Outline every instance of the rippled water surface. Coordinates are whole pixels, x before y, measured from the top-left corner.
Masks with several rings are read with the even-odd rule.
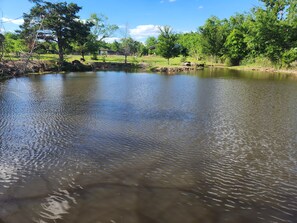
[[[198,75],[175,75],[171,76],[151,74],[112,72],[58,74],[15,79],[0,83],[0,223],[63,222],[71,223],[166,222],[172,223],[203,222],[297,222],[297,81],[243,78],[237,73],[230,78],[217,71],[208,78],[208,70]]]

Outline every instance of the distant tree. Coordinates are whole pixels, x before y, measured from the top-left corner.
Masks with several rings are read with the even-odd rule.
[[[123,33],[123,38],[121,39],[121,43],[125,59],[124,60],[125,65],[127,62],[127,58],[130,53],[131,49],[130,50],[131,45],[129,45],[129,41],[130,42],[128,39],[130,38],[129,33],[128,23],[127,25],[126,23]]]
[[[150,38],[149,36],[145,42],[145,44],[148,50],[148,54],[150,54],[151,55],[156,53],[157,43],[157,38],[156,38],[152,36],[150,36]]]
[[[157,53],[160,55],[166,59],[167,59],[169,65],[169,59],[172,58],[177,57],[180,53],[180,47],[177,43],[178,38],[176,34],[174,34],[172,28],[168,26],[163,26],[165,27],[159,27],[160,33],[159,38],[158,36]]]
[[[90,18],[88,21],[94,24],[93,29],[92,27],[91,31],[94,36],[96,36],[97,40],[100,42],[107,38],[112,36],[116,30],[118,30],[119,27],[117,25],[109,24],[108,21],[108,17],[105,16],[101,14],[91,14]]]
[[[15,56],[19,56],[20,53],[27,50],[27,49],[26,45],[23,39],[21,39],[20,35],[15,33],[13,33],[7,32],[9,33],[5,33],[4,38],[5,36],[3,44],[4,48],[3,52],[7,54],[14,53],[17,55]]]
[[[244,39],[245,38],[244,34],[241,30],[237,29],[233,29],[227,38],[225,44],[226,49],[226,53],[228,57],[230,60],[231,65],[239,65],[240,61],[246,56],[247,52],[247,45]]]
[[[179,34],[178,37],[178,43],[181,44],[182,47],[186,49],[188,54],[193,57],[197,60],[201,59],[202,55],[202,50],[201,35],[198,33],[190,32],[192,33]]]
[[[223,56],[225,51],[224,44],[228,35],[229,35],[230,31],[230,27],[228,22],[226,19],[222,20],[218,19],[218,18],[214,16],[206,20],[204,25],[199,28],[199,31],[201,35],[202,47],[203,53],[215,57],[221,57]]]
[[[124,49],[126,54],[129,55],[138,55],[136,54],[140,53],[142,44],[140,42],[136,41],[130,37],[122,39],[121,44],[122,44],[122,48]]]
[[[114,41],[114,42],[110,44],[110,49],[118,53],[122,53],[123,51],[123,49],[121,43],[117,42],[119,41]]]
[[[72,41],[76,41],[80,38],[85,38],[89,34],[88,30],[89,24],[84,24],[79,20],[79,16],[76,14],[80,11],[81,7],[73,3],[68,4],[65,2],[57,3],[53,3],[45,1],[33,1],[37,3],[30,11],[30,13],[25,13],[23,17],[24,17],[24,24],[20,26],[22,35],[30,44],[35,38],[35,33],[38,32],[37,38],[42,39],[46,41],[56,42],[58,46],[59,60],[61,64],[64,60],[64,51],[69,45]]]
[[[149,55],[149,49],[145,46],[147,45],[142,44],[144,43],[138,42],[140,43],[140,47],[138,53],[140,56],[145,56]]]

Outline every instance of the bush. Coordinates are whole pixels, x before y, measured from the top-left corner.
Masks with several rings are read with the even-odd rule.
[[[293,48],[285,52],[282,56],[282,64],[285,64],[285,66],[290,67],[291,63],[292,63],[297,60],[297,48]]]

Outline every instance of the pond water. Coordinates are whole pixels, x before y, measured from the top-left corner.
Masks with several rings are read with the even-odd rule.
[[[172,223],[203,222],[296,222],[297,216],[297,81],[285,79],[281,76],[224,70],[206,70],[190,75],[164,75],[140,73],[107,72],[56,74],[19,78],[0,82],[0,223],[63,222],[71,223],[166,222]]]

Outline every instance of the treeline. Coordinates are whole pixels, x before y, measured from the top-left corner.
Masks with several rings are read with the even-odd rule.
[[[180,35],[179,40],[182,45],[187,48],[190,55],[199,59],[206,57],[212,57],[214,60],[224,62],[230,65],[238,65],[243,62],[248,63],[252,63],[258,58],[266,58],[273,64],[281,66],[290,66],[291,63],[297,60],[297,0],[262,0],[264,6],[253,8],[249,13],[243,14],[237,14],[227,19],[220,19],[214,16],[208,19],[203,26],[199,27],[198,32]]]
[[[290,66],[297,58],[297,0],[261,0],[263,6],[253,8],[250,12],[243,14],[237,14],[227,19],[220,19],[214,16],[210,17],[196,32],[177,34],[168,26],[160,27],[160,35],[156,37],[150,37],[143,43],[132,39],[126,31],[121,40],[110,43],[105,42],[106,38],[111,37],[119,27],[109,24],[106,17],[94,14],[86,21],[82,21],[77,14],[82,8],[73,3],[53,3],[45,1],[33,0],[35,4],[30,13],[24,14],[24,23],[16,33],[7,33],[1,36],[0,40],[4,53],[14,53],[18,55],[22,52],[33,50],[38,53],[58,53],[61,63],[64,59],[64,53],[69,53],[79,52],[83,58],[85,54],[93,54],[93,59],[97,59],[99,49],[112,50],[115,54],[140,56],[147,55],[159,55],[168,59],[181,55],[184,61],[188,55],[200,61],[212,60],[214,62],[226,63],[228,65],[235,65],[252,63],[260,58],[269,60],[273,64],[279,66]]]

